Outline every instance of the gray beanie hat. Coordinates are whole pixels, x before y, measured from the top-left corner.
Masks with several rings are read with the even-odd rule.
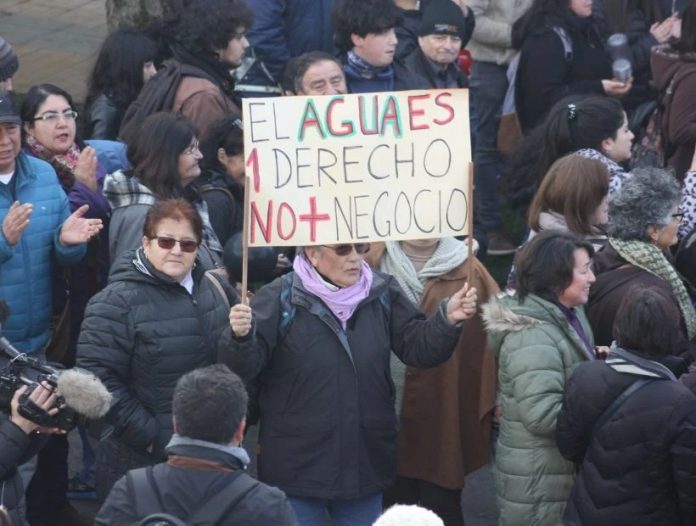
[[[5,81],[14,76],[19,67],[17,54],[11,45],[0,36],[0,82]]]

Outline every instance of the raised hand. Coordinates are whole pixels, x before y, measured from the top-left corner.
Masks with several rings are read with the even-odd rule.
[[[89,188],[93,192],[97,192],[97,157],[94,148],[88,146],[83,149],[79,157],[77,165],[74,171],[75,178]]]
[[[477,311],[477,292],[475,287],[469,288],[468,283],[464,283],[466,284],[450,298],[447,304],[447,319],[450,324],[455,324],[463,320],[471,318]]]
[[[252,309],[247,305],[242,303],[238,303],[231,308],[229,316],[229,321],[231,329],[236,337],[243,337],[247,335],[251,329],[252,323]]]
[[[64,245],[73,245],[87,242],[94,236],[98,234],[103,229],[103,224],[101,219],[89,219],[83,217],[89,208],[89,205],[83,205],[67,218],[61,227],[60,242]]]
[[[10,208],[2,223],[2,232],[8,244],[12,246],[18,243],[23,232],[29,224],[33,207],[31,203],[20,204],[19,201],[15,201]]]

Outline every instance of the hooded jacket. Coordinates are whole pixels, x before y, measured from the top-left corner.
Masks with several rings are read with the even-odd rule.
[[[662,131],[667,140],[667,148],[666,152],[668,165],[674,168],[677,176],[681,180],[690,166],[696,142],[696,99],[693,95],[696,91],[696,53],[679,54],[668,45],[653,48],[651,59],[651,65],[654,84],[661,98],[664,108],[662,124]],[[669,88],[672,95],[667,94]]]
[[[667,368],[647,357],[621,349],[609,353],[607,360],[579,364],[568,383],[563,407],[558,418],[557,443],[562,455],[581,466],[570,496],[564,519],[567,526],[626,524],[638,526],[659,525],[696,525],[696,398],[688,388],[676,381]],[[596,426],[603,414],[625,389],[639,379],[653,379],[623,402],[606,423]],[[628,359],[624,360],[613,352],[620,353]]]
[[[197,263],[192,272],[194,286],[191,294],[175,280],[158,271],[148,262],[141,248],[124,254],[114,264],[108,286],[93,297],[87,307],[78,343],[78,365],[96,374],[115,398],[105,420],[114,430],[113,437],[133,450],[143,452],[153,444],[153,459],[158,459],[172,434],[171,401],[176,383],[180,376],[196,368],[212,364],[231,351],[231,333],[228,321],[228,309],[215,286],[204,274],[202,266]],[[238,301],[236,294],[229,286],[227,292],[231,304]]]
[[[591,358],[585,346],[558,306],[535,295],[529,294],[520,305],[516,297],[508,296],[492,300],[483,307],[483,317],[489,337],[489,348],[497,355],[499,370],[500,402],[502,414],[495,461],[495,480],[499,513],[499,525],[504,526],[555,526],[559,523],[573,482],[575,471],[574,465],[562,457],[555,444],[554,433],[566,383],[576,365]],[[592,340],[591,331],[582,307],[576,307],[575,312],[588,337]]]

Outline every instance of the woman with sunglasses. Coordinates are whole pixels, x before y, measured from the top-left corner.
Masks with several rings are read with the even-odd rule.
[[[207,206],[192,184],[201,174],[200,162],[203,156],[199,148],[196,126],[181,114],[160,112],[150,115],[143,123],[135,137],[128,144],[127,156],[133,168],[109,174],[106,178],[104,191],[113,211],[109,231],[109,248],[112,265],[123,254],[138,247],[146,214],[155,202],[161,199],[184,198],[196,208],[203,222],[203,240],[199,256],[207,267],[211,267],[221,260],[223,249],[210,223]]]
[[[196,368],[214,363],[224,356],[231,343],[228,303],[238,303],[238,297],[231,287],[206,271],[198,256],[203,237],[202,220],[193,206],[183,199],[159,200],[147,210],[141,237],[141,246],[116,262],[112,270],[110,284],[90,301],[82,327],[78,350],[78,364],[100,377],[116,400],[106,418],[97,456],[96,477],[98,498],[103,501],[115,481],[130,469],[164,461],[164,448],[172,435],[171,399],[178,377]],[[220,297],[223,290],[227,299]]]
[[[465,285],[441,302],[429,318],[414,306],[393,277],[371,270],[363,258],[371,246],[367,243],[305,246],[294,259],[292,272],[259,289],[250,305],[235,305],[230,312],[231,327],[242,349],[234,354],[229,366],[248,381],[258,378],[259,392],[260,436],[259,479],[280,488],[288,495],[301,525],[323,525],[327,509],[335,526],[370,526],[382,510],[382,491],[396,476],[397,433],[394,386],[390,375],[390,357],[392,350],[403,362],[412,367],[433,367],[449,359],[459,338],[462,321],[476,314],[476,289]]]

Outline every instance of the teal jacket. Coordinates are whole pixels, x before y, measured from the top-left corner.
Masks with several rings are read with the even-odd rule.
[[[70,214],[68,199],[61,187],[55,172],[49,164],[20,152],[16,159],[14,196],[9,185],[0,184],[0,225],[4,219],[14,201],[33,204],[33,209],[29,224],[16,245],[10,247],[0,228],[0,296],[10,307],[10,315],[2,328],[2,334],[20,351],[32,353],[41,349],[49,338],[49,325],[52,312],[52,293],[51,276],[52,256],[55,255],[57,262],[66,265],[77,262],[85,255],[86,245],[64,246],[59,241],[61,225]]]
[[[559,524],[573,483],[575,470],[574,465],[562,457],[555,443],[554,435],[557,417],[561,407],[565,385],[576,365],[592,357],[557,305],[531,294],[520,305],[516,297],[508,296],[491,301],[483,307],[484,320],[489,337],[489,347],[497,356],[499,367],[499,384],[502,415],[495,459],[495,478],[500,525],[538,526]],[[582,307],[576,307],[576,313],[588,337],[592,340],[592,334]]]

